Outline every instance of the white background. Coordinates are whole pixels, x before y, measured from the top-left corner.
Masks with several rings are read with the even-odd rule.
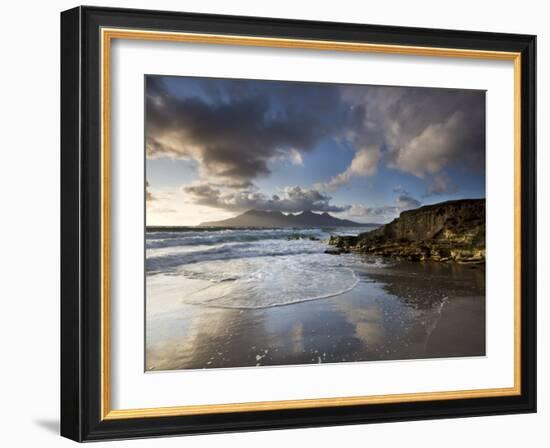
[[[261,50],[235,46],[199,46],[193,44],[133,41],[114,41],[111,51],[112,131],[112,308],[112,408],[120,409],[334,397],[513,387],[514,235],[514,203],[513,62],[313,51],[266,48]],[[218,369],[207,371],[181,371],[144,373],[144,324],[143,258],[144,154],[135,148],[144,148],[143,135],[144,110],[143,103],[144,74],[161,74],[216,77],[337,82],[342,83],[423,86],[487,90],[487,251],[489,255],[486,274],[487,296],[487,356],[483,357],[382,362],[345,363],[278,367]]]
[[[2,244],[2,312],[0,316],[0,338],[2,350],[1,399],[2,443],[8,446],[67,446],[72,443],[57,436],[59,405],[59,230],[59,11],[77,5],[70,1],[28,2],[3,4],[1,94],[2,127],[1,180],[3,194],[1,228]],[[550,181],[545,173],[550,167],[550,160],[544,150],[547,134],[543,126],[550,121],[548,90],[545,84],[550,56],[545,38],[550,35],[548,20],[549,12],[544,10],[544,1],[496,2],[465,1],[445,5],[437,1],[358,2],[341,0],[337,2],[301,2],[280,0],[276,2],[187,0],[181,1],[105,1],[88,4],[218,13],[464,29],[538,34],[538,64],[539,230],[550,225],[549,204],[544,205]],[[177,446],[183,443],[191,447],[222,446],[232,447],[312,444],[327,446],[351,443],[391,446],[456,447],[490,445],[503,447],[523,445],[544,446],[550,438],[550,412],[547,405],[550,399],[544,378],[547,368],[547,357],[541,357],[550,333],[540,323],[550,318],[543,300],[548,294],[548,268],[544,254],[550,250],[550,238],[540,230],[539,236],[539,414],[531,415],[416,422],[314,429],[119,442],[110,446]]]

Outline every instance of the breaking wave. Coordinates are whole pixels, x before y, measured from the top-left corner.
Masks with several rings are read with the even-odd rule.
[[[354,269],[360,261],[353,257],[342,257],[324,254],[330,233],[322,229],[224,229],[226,230],[148,233],[146,237],[146,253],[147,293],[148,301],[167,294],[181,303],[198,306],[241,309],[253,309],[280,306],[336,296],[351,290],[356,286],[359,280]],[[350,228],[341,231],[350,233]]]

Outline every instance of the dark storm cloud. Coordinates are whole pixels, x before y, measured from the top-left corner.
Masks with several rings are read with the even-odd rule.
[[[238,80],[196,80],[194,87],[196,94],[182,97],[171,94],[161,78],[148,76],[146,90],[146,148],[149,157],[162,156],[192,158],[197,161],[203,177],[217,180],[227,186],[233,184],[250,186],[255,178],[269,174],[268,162],[275,158],[296,158],[296,152],[309,152],[321,138],[338,130],[343,124],[347,114],[342,106],[336,86],[325,88],[316,84],[285,83],[275,82],[262,83]]]
[[[324,212],[342,212],[349,209],[349,206],[330,205],[331,197],[314,189],[303,189],[298,186],[285,187],[279,195],[268,196],[258,191],[248,190],[234,191],[236,190],[224,191],[209,184],[195,184],[183,187],[184,192],[188,194],[194,203],[234,211],[244,211],[252,209],[287,212],[293,213],[305,210]]]
[[[289,156],[291,151],[309,151],[322,138],[327,136],[350,143],[357,154],[349,168],[333,181],[337,185],[349,181],[352,177],[373,175],[380,161],[396,169],[421,177],[437,173],[451,165],[461,165],[482,170],[485,162],[485,95],[482,91],[424,88],[412,88],[260,81],[183,78],[186,87],[193,86],[194,91],[182,97],[168,91],[162,77],[148,77],[146,94],[147,108],[147,150],[149,156],[166,155],[195,158],[207,175],[251,181],[256,177],[269,173],[268,162],[271,158]]]

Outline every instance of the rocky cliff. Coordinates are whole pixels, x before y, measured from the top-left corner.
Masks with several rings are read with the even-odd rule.
[[[430,260],[439,261],[455,261],[463,263],[483,263],[485,259],[485,199],[465,199],[424,206],[417,209],[403,212],[393,221],[375,230],[359,234],[358,236],[333,236],[328,243],[336,248],[326,251],[330,253],[357,252],[367,254],[396,257],[416,261]]]

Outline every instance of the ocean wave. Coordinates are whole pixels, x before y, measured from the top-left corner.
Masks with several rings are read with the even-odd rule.
[[[237,309],[258,309],[281,306],[337,296],[352,290],[360,280],[352,268],[340,265],[329,255],[322,254],[313,257],[305,255],[289,255],[277,257],[259,257],[251,259],[225,260],[198,263],[180,268],[177,275],[159,275],[148,287],[148,296],[154,301],[155,285],[161,285],[163,293],[171,289],[182,304],[197,306]]]
[[[264,240],[260,242],[245,242],[218,244],[210,246],[202,245],[194,250],[188,247],[183,250],[171,248],[147,249],[146,256],[146,270],[148,274],[159,273],[165,273],[180,266],[206,261],[225,260],[270,256],[274,257],[295,254],[309,254],[322,253],[325,248],[324,244],[316,241],[300,240],[294,241]]]
[[[350,269],[350,271],[353,275],[355,280],[348,285],[339,290],[336,289],[330,292],[319,292],[310,296],[305,291],[299,290],[299,296],[290,296],[294,298],[277,296],[270,300],[264,297],[261,304],[257,303],[256,298],[252,297],[247,297],[245,301],[237,300],[225,297],[213,298],[207,301],[197,304],[211,308],[219,308],[243,310],[246,309],[261,309],[285,306],[333,297],[343,294],[352,290],[359,282],[359,278],[355,275],[354,271]]]
[[[340,256],[325,254],[327,238],[338,231],[332,228],[330,233],[322,229],[233,229],[227,230],[172,232],[156,232],[152,235],[147,234],[146,259],[147,289],[148,307],[168,295],[181,304],[196,306],[242,309],[256,309],[287,305],[337,296],[353,289],[366,274],[364,260],[358,255],[351,254]],[[378,267],[377,260],[370,260],[369,267]],[[353,233],[348,229],[342,229],[342,233]]]
[[[320,229],[298,229],[286,228],[283,229],[219,230],[205,231],[165,232],[159,232],[147,233],[146,240],[146,248],[149,249],[169,247],[201,245],[210,244],[217,244],[229,242],[249,242],[281,239],[279,240],[318,238],[316,239],[328,238],[330,234]]]

